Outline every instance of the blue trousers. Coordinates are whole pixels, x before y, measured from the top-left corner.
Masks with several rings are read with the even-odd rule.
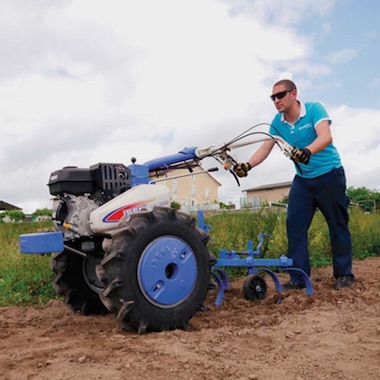
[[[329,229],[330,240],[333,257],[333,273],[335,278],[344,275],[348,275],[353,277],[352,270],[352,249],[351,238],[348,226],[348,222],[349,218],[347,210],[349,202],[346,192],[346,181],[344,169],[341,166],[324,175],[311,179],[306,179],[296,175],[293,182],[289,195],[287,218],[288,256],[293,259],[293,266],[302,269],[310,276],[310,264],[308,248],[308,231],[314,215],[317,208],[321,211],[327,222]],[[302,278],[296,274],[291,273],[291,280],[298,282],[303,282]]]

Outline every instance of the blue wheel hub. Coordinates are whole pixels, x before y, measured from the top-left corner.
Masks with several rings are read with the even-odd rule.
[[[163,308],[170,308],[176,306],[186,300],[192,293],[198,277],[197,262],[194,252],[186,242],[179,238],[174,236],[163,236],[152,241],[144,250],[140,258],[138,266],[138,279],[139,285],[145,297],[150,303]]]

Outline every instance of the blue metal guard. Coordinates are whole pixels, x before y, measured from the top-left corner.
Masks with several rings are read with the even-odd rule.
[[[312,297],[313,293],[312,283],[309,276],[301,269],[292,267],[294,261],[283,254],[278,258],[254,258],[261,254],[261,249],[264,242],[264,237],[271,236],[268,234],[259,233],[259,244],[254,251],[252,241],[248,241],[247,247],[247,251],[241,252],[223,249],[219,250],[219,257],[212,269],[212,277],[217,282],[218,288],[218,292],[215,304],[219,307],[222,303],[225,291],[229,286],[228,276],[224,270],[219,267],[246,267],[248,275],[257,274],[262,271],[268,274],[274,282],[277,293],[282,293],[282,287],[276,273],[267,267],[276,267],[281,271],[298,272],[302,277],[306,286],[306,294]],[[198,227],[206,232],[211,229],[211,226],[205,224],[204,211],[200,210],[198,213]],[[280,296],[277,301],[280,302],[281,298]]]
[[[40,254],[58,252],[62,252],[64,249],[64,243],[63,236],[62,232],[45,232],[41,233],[24,234],[19,236],[20,252],[26,254]]]

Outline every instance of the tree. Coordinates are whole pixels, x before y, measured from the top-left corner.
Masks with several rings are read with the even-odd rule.
[[[47,216],[51,217],[52,215],[52,210],[47,208],[43,208],[45,209],[37,209],[34,213],[33,211],[32,218],[34,219],[38,217],[39,216]]]
[[[372,212],[374,208],[379,211],[380,207],[380,193],[377,189],[371,190],[365,187],[353,188],[355,187],[349,187],[347,190],[347,194],[352,204],[356,204],[360,206],[363,210]],[[288,203],[288,196],[285,196],[279,203]]]
[[[4,221],[4,218],[8,217],[10,221],[18,222],[23,220],[25,218],[25,214],[20,210],[8,210],[0,214],[0,217],[1,221]]]
[[[347,190],[347,195],[349,196],[351,203],[357,204],[361,207],[366,211],[373,211],[380,209],[380,193],[377,189],[371,190],[365,187],[355,188],[350,186]]]

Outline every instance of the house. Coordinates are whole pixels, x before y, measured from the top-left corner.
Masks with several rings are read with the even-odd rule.
[[[170,191],[170,200],[181,204],[181,210],[185,212],[195,211],[199,209],[214,209],[219,207],[218,198],[218,189],[221,185],[211,174],[205,171],[201,166],[194,167],[191,174],[188,169],[180,169],[170,170],[158,178],[161,179],[166,178],[165,180],[159,183],[166,185]]]
[[[0,201],[0,212],[5,211],[12,211],[14,210],[19,211],[22,209],[18,207],[8,203],[1,200]],[[6,223],[13,222],[15,221],[9,215],[3,214],[1,220]]]
[[[246,195],[242,205],[240,206],[251,207],[261,207],[266,204],[270,204],[280,202],[283,198],[288,196],[292,184],[292,180],[287,182],[284,182],[264,185],[256,187],[243,190]]]
[[[22,209],[18,207],[8,203],[1,200],[0,201],[0,211],[13,210],[20,210]]]

